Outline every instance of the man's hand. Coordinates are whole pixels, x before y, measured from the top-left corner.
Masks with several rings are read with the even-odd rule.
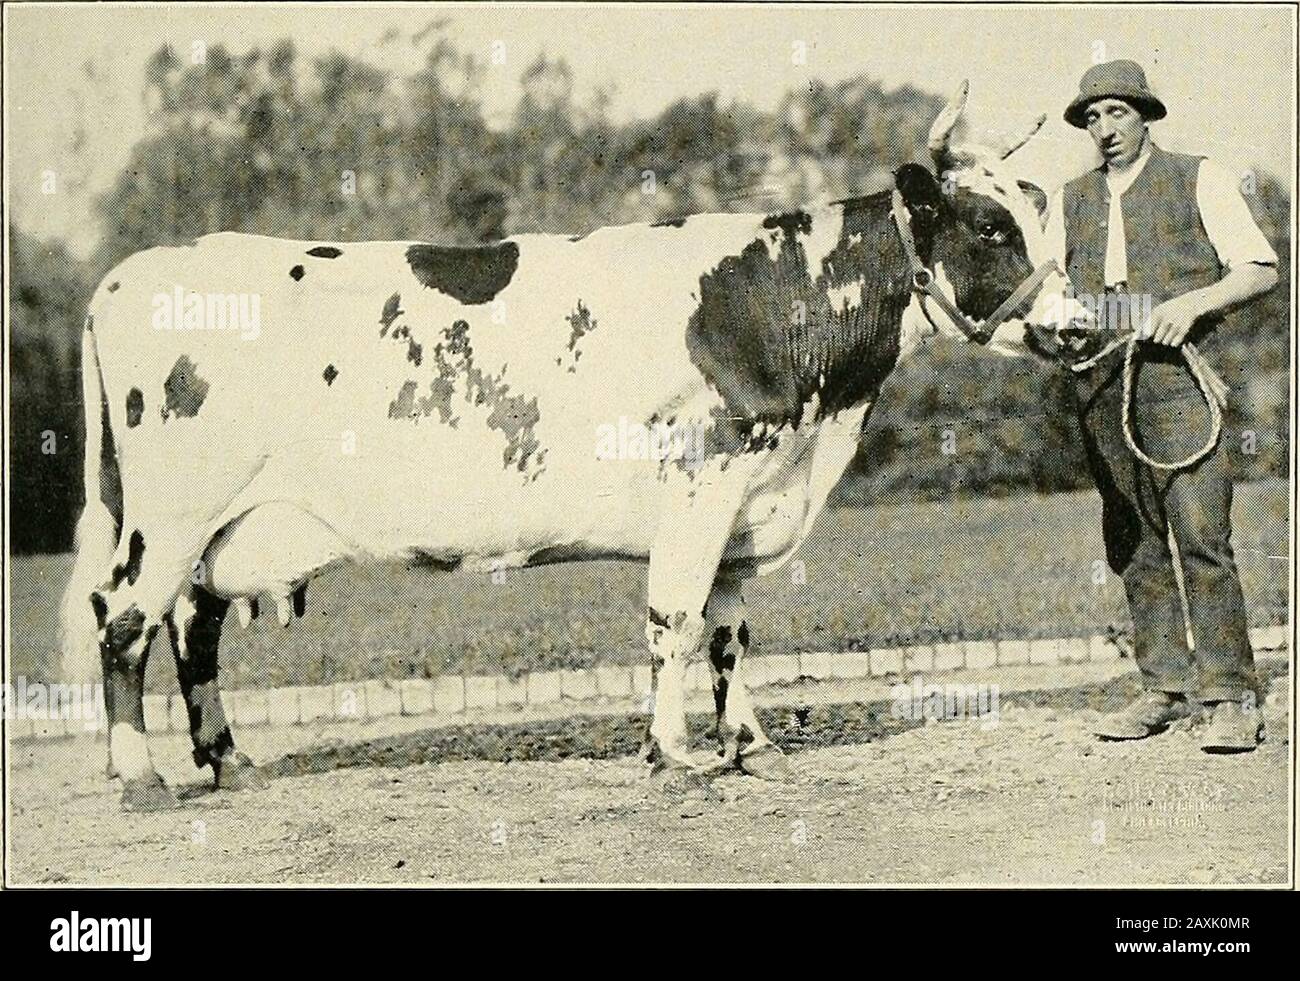
[[[1189,293],[1169,300],[1155,307],[1141,336],[1156,343],[1176,348],[1183,344],[1196,320],[1207,312],[1195,294]]]

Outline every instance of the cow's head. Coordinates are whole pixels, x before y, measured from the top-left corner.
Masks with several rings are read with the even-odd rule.
[[[1043,116],[1024,134],[996,149],[973,145],[953,146],[949,139],[965,107],[969,84],[964,81],[958,93],[938,116],[930,132],[929,146],[938,176],[920,165],[907,164],[896,175],[896,183],[907,209],[917,244],[940,286],[963,314],[979,322],[987,319],[1048,258],[1043,228],[1047,199],[1040,187],[1016,178],[1006,160],[1042,126]],[[1054,331],[1085,320],[1088,312],[1068,295],[1069,282],[1059,269],[1046,277],[1041,289],[996,330],[988,347],[1009,356],[1027,353],[1024,337],[1027,326]],[[931,304],[930,314],[943,333],[964,338],[958,326]]]

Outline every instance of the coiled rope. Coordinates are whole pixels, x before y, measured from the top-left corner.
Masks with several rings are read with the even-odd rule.
[[[1227,404],[1228,387],[1191,342],[1183,342],[1179,350],[1199,389],[1210,413],[1211,427],[1206,443],[1197,451],[1180,461],[1158,461],[1140,449],[1133,426],[1132,411],[1137,364],[1137,353],[1142,337],[1135,331],[1110,342],[1100,352],[1085,360],[1070,364],[1071,371],[1080,373],[1093,369],[1103,360],[1120,347],[1124,347],[1123,384],[1121,417],[1124,436],[1129,449],[1140,461],[1154,469],[1167,472],[1188,469],[1199,463],[1214,451],[1222,435],[1223,412]]]

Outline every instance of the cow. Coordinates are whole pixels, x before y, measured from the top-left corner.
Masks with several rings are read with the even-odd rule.
[[[196,766],[211,766],[217,788],[260,787],[258,768],[236,746],[219,697],[216,653],[224,619],[233,604],[244,622],[269,600],[284,625],[303,613],[306,582],[335,563],[419,558],[450,567],[497,569],[609,557],[648,563],[646,631],[654,681],[645,752],[654,787],[679,788],[722,767],[780,780],[791,766],[760,726],[742,677],[750,637],[741,587],[747,578],[778,568],[799,546],[854,454],[867,416],[890,369],[937,332],[1019,354],[1025,329],[1074,317],[1061,272],[1044,264],[1040,193],[1011,176],[1004,160],[1024,139],[997,150],[949,145],[968,92],[965,84],[935,121],[929,141],[938,174],[916,163],[900,168],[892,191],[781,214],[703,214],[675,221],[604,228],[583,236],[528,234],[469,248],[413,242],[310,243],[224,232],[135,254],[108,273],[92,298],[83,335],[82,376],[86,416],[85,497],[74,567],[63,605],[63,676],[74,681],[103,670],[110,759],[127,810],[167,809],[177,801],[150,761],[142,705],[145,658],[157,630],[167,629],[189,718]],[[687,658],[707,647],[721,747],[716,761],[699,767],[688,749],[683,698]]]

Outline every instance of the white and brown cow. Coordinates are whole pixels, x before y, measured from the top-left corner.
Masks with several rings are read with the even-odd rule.
[[[103,666],[112,768],[124,782],[123,806],[148,810],[175,803],[150,761],[141,706],[145,656],[154,633],[166,625],[173,645],[199,766],[212,764],[219,787],[255,786],[261,777],[234,743],[218,694],[217,649],[224,614],[269,596],[287,623],[310,577],[333,564],[422,556],[450,564],[513,566],[610,557],[649,561],[647,634],[657,681],[647,757],[670,781],[692,772],[682,699],[686,661],[707,639],[725,761],[757,775],[780,775],[786,763],[757,721],[741,676],[748,636],[741,590],[744,578],[776,568],[797,548],[851,459],[867,414],[891,367],[935,330],[958,334],[954,319],[920,301],[888,193],[782,215],[706,214],[671,223],[604,228],[584,237],[524,235],[474,249],[391,242],[322,245],[227,233],[137,254],[109,273],[93,298],[83,340],[87,503],[78,528],[78,554],[64,606],[64,674],[79,680]],[[946,181],[913,164],[896,175],[916,253],[962,314],[985,319],[1044,259],[1036,205],[992,151],[948,149],[948,138],[966,97],[964,91],[936,122],[931,145]],[[601,453],[602,434],[629,423],[672,432],[681,453]],[[202,329],[208,295],[255,315],[229,329]],[[1066,283],[1055,273],[1019,312],[1035,324]],[[1023,322],[1001,328],[993,343],[1015,347]]]

